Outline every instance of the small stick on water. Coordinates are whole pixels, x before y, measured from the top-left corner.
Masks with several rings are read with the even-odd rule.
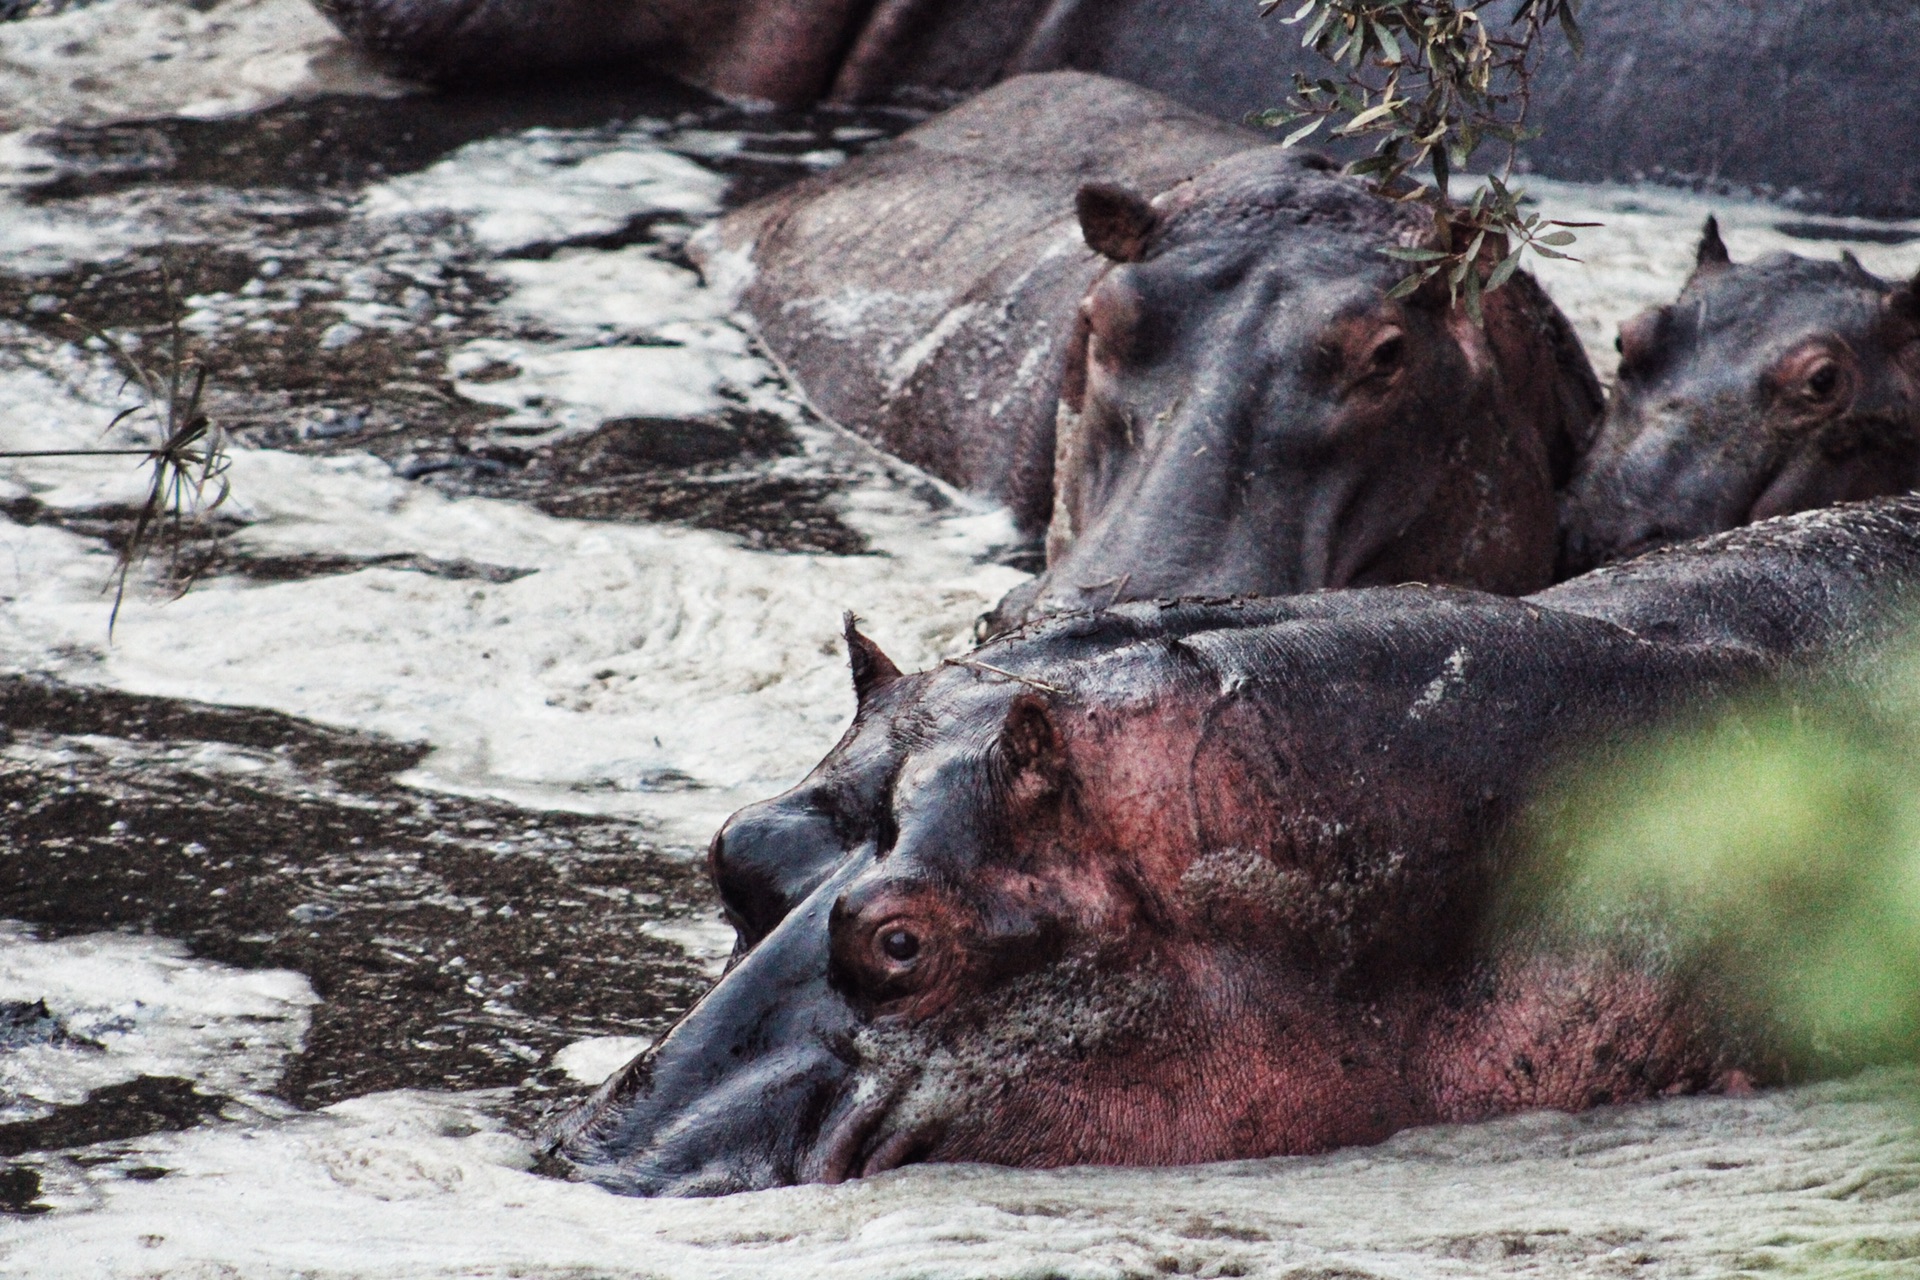
[[[1048,692],[1065,696],[1069,691],[1065,688],[1030,677],[1024,676],[978,660],[969,658],[949,658],[943,660],[942,665],[963,667],[992,674]]]

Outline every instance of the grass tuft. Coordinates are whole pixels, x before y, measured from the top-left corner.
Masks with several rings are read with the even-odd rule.
[[[145,416],[154,423],[155,443],[144,447],[0,452],[0,458],[107,456],[139,456],[151,470],[146,496],[134,515],[132,527],[116,548],[116,567],[106,589],[114,594],[107,631],[111,640],[132,570],[162,548],[168,557],[168,578],[183,595],[197,576],[196,563],[181,554],[200,531],[201,524],[231,496],[227,473],[231,464],[226,432],[203,411],[210,371],[201,357],[189,352],[181,322],[184,308],[171,273],[161,271],[168,304],[167,341],[163,358],[155,363],[137,357],[111,335],[65,313],[61,318],[109,352],[125,377],[121,386],[138,385],[144,402],[117,413],[102,432],[104,437],[129,420]]]

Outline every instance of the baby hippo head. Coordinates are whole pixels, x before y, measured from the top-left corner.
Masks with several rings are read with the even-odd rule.
[[[1420,580],[1519,592],[1545,585],[1552,571],[1552,488],[1599,409],[1597,387],[1573,343],[1556,350],[1551,336],[1565,324],[1527,276],[1486,297],[1487,324],[1476,324],[1442,286],[1394,296],[1410,267],[1387,252],[1428,244],[1436,232],[1430,215],[1383,199],[1320,158],[1267,148],[1228,159],[1151,202],[1112,186],[1088,185],[1077,200],[1083,236],[1108,262],[1082,303],[1063,385],[1046,575],[1002,606],[999,628],[1029,616],[1155,597],[1293,593],[1328,587]]]
[[[1692,276],[1674,303],[1643,313],[1621,326],[1619,376],[1604,427],[1562,500],[1562,573],[1571,574],[1651,548],[1802,510],[1909,490],[1920,474],[1920,282],[1896,285],[1872,276],[1849,254],[1836,261],[1815,261],[1779,252],[1745,265],[1732,262],[1715,220],[1708,220]]]
[[[555,1144],[604,1185],[632,1193],[700,1195],[870,1175],[916,1161],[979,1161],[1026,1167],[1187,1162],[1305,1150],[1382,1137],[1407,1119],[1390,1104],[1389,1054],[1370,1057],[1333,1031],[1312,982],[1290,981],[1273,957],[1296,892],[1258,858],[1227,847],[1202,866],[1193,842],[1235,791],[1190,777],[1226,748],[1195,743],[1194,717],[1165,711],[1166,682],[1136,678],[1132,703],[1083,701],[1060,663],[1037,667],[989,647],[978,658],[904,676],[859,637],[853,638],[861,702],[854,725],[827,759],[792,792],[736,813],[713,843],[711,864],[741,942],[727,975],[659,1044],[617,1075],[564,1124]],[[1074,622],[1088,628],[1125,626],[1124,612]]]

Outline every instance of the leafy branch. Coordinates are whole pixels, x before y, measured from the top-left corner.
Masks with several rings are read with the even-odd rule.
[[[1434,211],[1433,247],[1387,251],[1415,268],[1393,293],[1404,297],[1438,276],[1478,321],[1481,294],[1507,283],[1528,249],[1547,258],[1567,258],[1574,228],[1596,225],[1547,220],[1522,208],[1524,192],[1510,185],[1518,148],[1540,132],[1528,123],[1533,77],[1548,28],[1558,27],[1577,55],[1583,48],[1576,0],[1303,0],[1283,22],[1305,28],[1301,43],[1330,62],[1342,78],[1297,76],[1288,106],[1259,114],[1257,121],[1272,127],[1295,125],[1281,145],[1294,146],[1331,124],[1328,137],[1373,139],[1371,155],[1349,166],[1349,173],[1370,179],[1378,191],[1397,201],[1425,203]],[[1452,202],[1451,182],[1489,141],[1505,145],[1505,161],[1463,208]],[[1281,10],[1293,0],[1259,0],[1263,17]],[[1485,10],[1512,7],[1510,20],[1497,24]]]
[[[122,388],[137,383],[144,402],[118,412],[103,431],[103,438],[132,417],[145,413],[155,422],[156,442],[147,447],[5,451],[0,458],[132,456],[144,458],[151,469],[146,496],[135,515],[132,527],[117,548],[108,631],[111,637],[132,570],[149,557],[158,542],[168,546],[173,577],[183,593],[192,584],[192,571],[183,567],[181,552],[203,521],[228,498],[231,489],[226,474],[231,464],[225,432],[202,411],[209,370],[197,355],[189,355],[181,322],[181,302],[170,274],[162,273],[170,312],[167,349],[158,366],[138,359],[118,339],[65,313],[60,319],[84,333],[111,354],[123,374]]]

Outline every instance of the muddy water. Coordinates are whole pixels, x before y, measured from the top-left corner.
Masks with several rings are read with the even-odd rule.
[[[1911,1072],[1749,1099],[1707,1099],[1409,1134],[1368,1152],[1177,1171],[912,1169],[841,1189],[805,1188],[698,1204],[621,1201],[540,1167],[523,1135],[545,1109],[605,1075],[697,998],[730,945],[704,888],[697,853],[727,811],[792,783],[835,738],[852,706],[835,631],[853,607],[898,660],[923,665],[964,646],[974,617],[1021,577],[1008,522],[819,422],[687,264],[684,240],[721,209],[829,165],[912,121],[896,113],[753,116],[671,87],[583,82],[537,92],[415,98],[345,54],[300,0],[95,0],[0,27],[0,185],[0,449],[90,445],[130,398],[103,350],[63,315],[142,350],[164,339],[167,278],[185,299],[185,334],[214,364],[210,411],[235,433],[234,498],[171,557],[144,568],[109,642],[102,589],[142,491],[125,460],[0,461],[0,997],[0,1273],[38,1276],[1125,1275],[1705,1275],[1845,1266],[1879,1275],[1920,1274],[1920,1145]],[[1607,223],[1583,236],[1585,261],[1541,272],[1605,369],[1618,320],[1678,288],[1705,205],[1682,193],[1535,185],[1551,215]],[[1920,227],[1809,220],[1765,206],[1718,206],[1735,253],[1855,251],[1887,275],[1920,265]]]

